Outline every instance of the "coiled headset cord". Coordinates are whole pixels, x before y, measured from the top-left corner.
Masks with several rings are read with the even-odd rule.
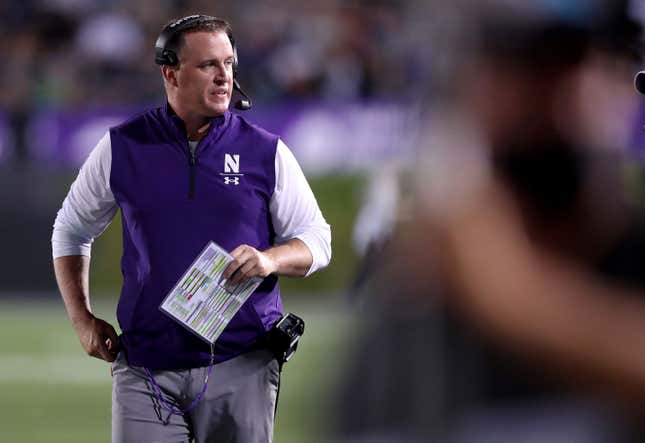
[[[172,415],[183,415],[193,410],[200,402],[207,389],[209,379],[211,375],[214,364],[215,355],[214,354],[214,345],[212,343],[210,349],[210,362],[201,391],[198,394],[195,399],[187,408],[183,409],[177,407],[164,398],[161,389],[155,380],[151,372],[148,368],[144,368],[146,374],[152,388],[153,393],[158,401],[160,406]]]

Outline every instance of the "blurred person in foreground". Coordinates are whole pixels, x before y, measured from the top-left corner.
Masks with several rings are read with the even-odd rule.
[[[112,442],[178,441],[221,442],[271,442],[279,379],[279,363],[265,344],[266,333],[283,314],[277,276],[303,277],[327,265],[330,259],[330,229],[293,154],[280,139],[229,111],[237,59],[230,24],[211,16],[195,15],[172,21],[164,29],[156,45],[156,61],[161,67],[168,104],[142,114],[108,131],[88,157],[57,216],[52,237],[55,272],[68,315],[87,354],[113,363]],[[212,347],[160,311],[159,305],[183,273],[210,240],[230,251],[233,258],[223,275],[233,286],[252,277],[263,277],[262,283],[243,305]],[[123,333],[118,338],[113,326],[91,314],[88,286],[91,241],[105,229],[120,208],[123,222],[123,287],[116,315]]]
[[[645,223],[625,188],[624,166],[628,158],[625,150],[635,114],[636,99],[632,86],[634,52],[640,44],[641,30],[627,1],[596,2],[501,1],[493,0],[459,5],[464,33],[455,40],[466,49],[455,63],[446,89],[451,93],[433,109],[418,164],[416,214],[396,232],[381,269],[366,290],[377,299],[358,356],[346,393],[351,392],[351,406],[340,413],[338,441],[537,442],[615,442],[642,441],[643,430],[637,420],[645,401]]]

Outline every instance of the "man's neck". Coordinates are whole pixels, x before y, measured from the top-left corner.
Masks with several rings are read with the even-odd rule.
[[[210,119],[198,121],[192,123],[192,124],[184,120],[186,128],[187,136],[189,141],[194,141],[202,139],[206,134],[210,125]]]
[[[183,109],[179,106],[169,101],[172,108],[175,113],[184,123],[188,140],[193,141],[199,140],[205,136],[210,125],[211,117],[202,115],[195,115]]]

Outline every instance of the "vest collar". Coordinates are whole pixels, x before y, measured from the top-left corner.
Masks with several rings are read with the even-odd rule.
[[[169,124],[180,134],[183,139],[187,141],[187,133],[184,122],[176,113],[169,103],[167,101],[164,110],[164,115]],[[223,115],[212,117],[209,127],[206,134],[203,138],[204,139],[215,137],[224,127],[226,127],[231,117],[231,113],[228,109]]]

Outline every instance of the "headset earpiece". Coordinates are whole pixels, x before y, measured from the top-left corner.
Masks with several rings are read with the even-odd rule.
[[[178,64],[178,58],[176,54],[173,50],[167,49],[165,49],[162,53],[163,60],[165,65],[174,66]]]
[[[237,48],[235,40],[232,35],[233,34],[227,34],[231,43],[233,52],[233,71],[234,77],[237,73],[238,63],[238,55]]]

